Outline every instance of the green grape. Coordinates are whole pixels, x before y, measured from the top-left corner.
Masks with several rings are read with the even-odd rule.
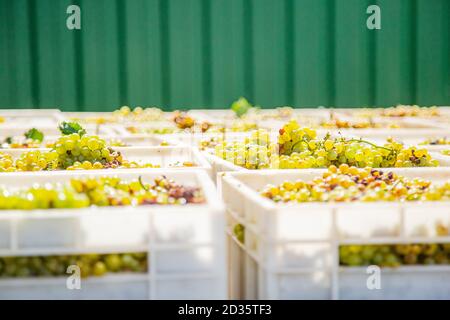
[[[233,231],[236,237],[240,243],[244,243],[245,241],[245,227],[241,224],[236,224],[234,227]]]
[[[408,179],[391,172],[385,172],[371,168],[359,169],[355,167],[351,167],[346,164],[341,164],[338,168],[332,165],[322,176],[316,178],[311,181],[290,181],[296,187],[292,188],[286,188],[286,182],[277,186],[267,185],[260,191],[262,195],[276,202],[346,202],[361,201],[365,202],[380,201],[450,201],[450,181],[438,184],[434,184],[429,181],[417,178],[412,179]],[[289,166],[289,163],[284,160],[280,162],[280,167]]]
[[[155,179],[153,184],[143,184],[141,180],[124,181],[117,178],[98,177],[100,178],[71,179],[68,183],[63,184],[59,183],[47,183],[43,185],[36,184],[31,187],[25,187],[11,190],[6,186],[0,186],[0,210],[6,210],[17,209],[24,210],[58,208],[82,208],[94,205],[99,206],[147,205],[154,204],[172,204],[183,205],[191,203],[200,203],[204,202],[204,195],[200,188],[181,185],[164,177]]]
[[[78,255],[56,256],[9,257],[0,258],[0,277],[38,277],[61,276],[66,276],[66,270],[71,265],[79,265],[82,278],[93,276],[102,276],[109,272],[145,272],[148,270],[147,265],[147,253],[140,252],[123,254],[119,253],[115,254],[90,254]],[[129,266],[124,266],[121,262],[124,256],[131,258]]]
[[[447,244],[440,244],[434,243],[432,244],[408,244],[386,245],[370,245],[354,246],[344,245],[339,247],[339,257],[341,265],[350,266],[377,265],[381,267],[397,267],[403,265],[439,264],[449,264],[450,260],[450,252],[443,250]],[[354,250],[356,247],[358,250]]]
[[[306,168],[325,168],[331,165],[338,166],[342,164],[359,167],[405,167],[428,166],[437,166],[438,162],[431,157],[426,150],[413,147],[406,148],[401,144],[389,139],[382,147],[361,139],[332,138],[328,134],[322,139],[317,139],[315,130],[307,128],[301,128],[297,121],[293,120],[284,125],[279,131],[277,144],[270,142],[268,134],[260,130],[254,132],[242,142],[235,142],[219,141],[215,146],[215,155],[240,166],[251,169],[279,168],[283,169]]]

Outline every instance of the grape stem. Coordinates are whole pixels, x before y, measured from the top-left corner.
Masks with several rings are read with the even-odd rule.
[[[149,191],[149,188],[145,186],[142,180],[142,176],[139,176],[138,179],[139,182],[142,187],[145,191]]]
[[[348,139],[350,140],[346,140],[346,142],[359,142],[368,144],[376,148],[379,148],[387,150],[391,152],[395,152],[394,150],[383,146],[379,146],[375,144],[365,140],[361,139]]]

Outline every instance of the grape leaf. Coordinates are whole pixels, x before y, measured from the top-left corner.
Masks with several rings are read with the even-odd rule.
[[[73,133],[77,133],[81,136],[82,136],[87,133],[86,132],[86,131],[79,123],[75,122],[68,122],[64,121],[59,125],[59,129],[63,135],[69,135]]]
[[[27,139],[31,139],[37,141],[42,142],[44,138],[44,134],[42,132],[35,128],[33,128],[29,130],[24,134]]]
[[[248,101],[248,100],[243,97],[242,97],[237,100],[238,101],[233,102],[231,106],[231,110],[233,110],[238,117],[241,117],[249,111],[252,107],[252,106]]]

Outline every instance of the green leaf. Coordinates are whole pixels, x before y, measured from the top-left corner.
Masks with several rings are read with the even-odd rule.
[[[31,140],[42,142],[44,138],[44,134],[42,132],[35,128],[33,128],[29,130],[24,134],[27,139],[33,139]]]
[[[10,136],[5,138],[5,143],[10,144],[12,143],[13,139],[14,138]]]
[[[59,125],[59,129],[63,135],[69,135],[74,133],[78,133],[81,137],[82,136],[87,133],[86,132],[86,131],[79,123],[75,122],[68,122],[64,121]]]
[[[238,101],[233,102],[231,106],[231,110],[233,110],[238,117],[241,117],[249,111],[252,107],[252,106],[248,101],[248,100],[243,97],[242,97],[237,100]]]

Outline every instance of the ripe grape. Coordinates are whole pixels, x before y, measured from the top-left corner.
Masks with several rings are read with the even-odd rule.
[[[359,266],[376,265],[382,267],[397,267],[403,265],[445,264],[449,264],[450,252],[447,250],[448,244],[434,243],[430,244],[414,244],[360,245],[344,245],[340,246],[339,251],[340,265],[345,266]]]
[[[271,185],[265,186],[261,191],[262,195],[276,202],[345,202],[362,201],[366,202],[371,201],[450,201],[450,181],[442,184],[434,184],[429,181],[417,178],[412,179],[408,179],[391,172],[385,172],[371,168],[359,169],[355,167],[350,167],[346,164],[342,164],[338,167],[332,166],[320,177],[316,178],[311,181],[287,181],[277,186]]]
[[[108,273],[131,272],[147,272],[147,253],[143,252],[135,253],[122,253],[104,254],[64,255],[44,256],[6,257],[0,258],[0,277],[20,277],[18,278],[30,277],[66,276],[67,268],[72,265],[76,265],[80,267],[81,274],[82,278],[94,276],[102,276]],[[122,260],[129,260],[131,257],[132,268],[128,265],[122,264]]]
[[[204,202],[204,197],[202,192],[199,188],[180,185],[174,181],[163,177],[155,179],[153,184],[144,183],[140,180],[123,181],[117,178],[100,177],[100,178],[71,179],[69,183],[63,184],[59,183],[39,185],[17,189],[10,189],[5,186],[0,186],[0,210],[6,210],[19,209],[24,210],[58,208],[79,208],[88,207],[93,205],[102,206],[141,205],[162,204],[177,204],[182,205],[190,203],[200,203]]]

